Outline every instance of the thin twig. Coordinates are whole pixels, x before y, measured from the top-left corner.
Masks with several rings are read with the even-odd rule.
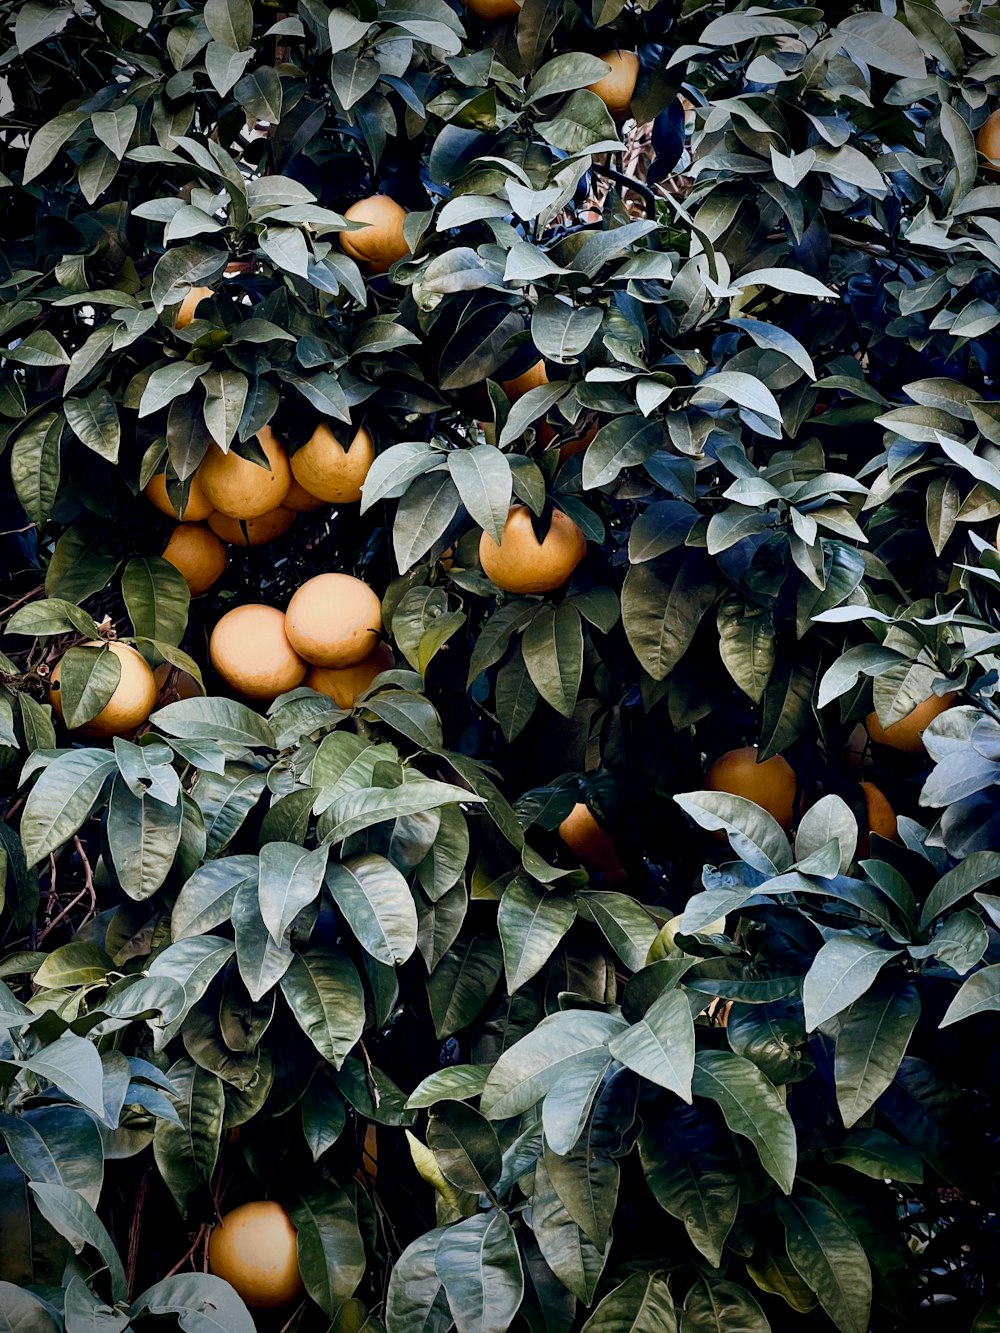
[[[30,601],[45,590],[45,585],[41,584],[31,590],[20,598],[4,608],[2,614],[7,615],[25,603]]]
[[[150,1168],[147,1162],[140,1180],[134,1206],[133,1218],[130,1229],[126,1266],[126,1280],[129,1299],[134,1298],[139,1255],[139,1240],[144,1208],[148,1192]]]
[[[186,1253],[165,1276],[165,1279],[175,1275],[192,1259],[208,1228],[206,1224],[202,1224],[199,1228],[194,1240]]]

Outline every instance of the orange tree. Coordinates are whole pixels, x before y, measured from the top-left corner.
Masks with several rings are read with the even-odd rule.
[[[31,1333],[175,1325],[188,1330],[613,1331],[996,1328],[1000,707],[998,342],[1000,319],[1000,24],[991,5],[920,1],[751,6],[722,0],[476,0],[466,12],[441,0],[301,0],[296,9],[258,0],[0,0],[0,334],[1,666],[0,1315]]]

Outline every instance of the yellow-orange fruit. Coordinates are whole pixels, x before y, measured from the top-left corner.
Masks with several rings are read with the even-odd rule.
[[[525,506],[516,505],[509,511],[499,546],[487,532],[482,533],[479,550],[480,560],[483,570],[496,586],[506,591],[525,594],[551,591],[564,585],[585,555],[586,543],[582,530],[561,510],[553,510],[551,523],[544,540],[539,543],[532,526],[530,512]]]
[[[105,647],[117,657],[121,665],[120,679],[110,700],[96,716],[76,730],[77,734],[96,739],[129,735],[148,719],[156,703],[157,687],[152,671],[138,651],[130,645],[115,641],[105,644],[103,640],[88,641],[87,647]],[[61,661],[53,670],[49,685],[49,700],[57,717],[63,719],[60,684],[61,680]]]
[[[532,389],[546,385],[549,381],[544,361],[540,359],[519,375],[511,379],[502,381],[501,386],[512,403],[517,401]]]
[[[212,512],[214,507],[205,494],[198,472],[190,478],[190,483],[187,500],[182,513],[178,514],[173,508],[167,492],[165,473],[158,473],[153,476],[145,488],[144,494],[156,508],[169,517],[187,522],[197,522],[205,520]]]
[[[343,215],[347,220],[367,224],[363,230],[340,232],[339,239],[342,250],[350,257],[364,264],[372,273],[384,273],[396,262],[409,253],[409,247],[403,235],[403,226],[407,217],[407,211],[388,195],[375,195],[352,204]]]
[[[585,802],[578,802],[558,827],[559,837],[587,868],[600,872],[607,881],[619,881],[626,878],[626,873],[618,858],[614,840],[599,824]]]
[[[203,300],[213,295],[213,288],[205,286],[198,286],[191,289],[183,299],[178,310],[175,320],[175,328],[180,330],[186,327],[193,321],[197,307]]]
[[[467,0],[468,8],[479,18],[484,22],[490,23],[515,17],[521,12],[518,0]]]
[[[351,503],[361,500],[362,486],[375,457],[374,443],[368,431],[362,427],[354,435],[346,450],[327,424],[321,422],[306,444],[291,457],[291,467],[294,480],[309,493],[328,503]]]
[[[267,513],[281,505],[291,485],[292,477],[287,453],[269,427],[265,426],[257,434],[257,439],[268,461],[268,468],[241,457],[232,450],[225,454],[218,446],[211,445],[198,471],[203,492],[214,509],[230,517],[248,519]]]
[[[860,784],[866,806],[865,825],[860,832],[857,851],[857,857],[862,860],[870,855],[870,838],[873,833],[889,840],[897,840],[897,821],[895,813],[887,798],[875,784],[865,781]]]
[[[295,521],[297,515],[295,511],[284,506],[279,507],[255,518],[241,520],[216,512],[209,516],[208,523],[213,532],[225,542],[242,547],[262,545],[286,533]]]
[[[304,1288],[298,1265],[296,1232],[286,1212],[276,1201],[260,1201],[242,1205],[229,1212],[211,1232],[208,1250],[209,1263],[212,1273],[228,1282],[248,1306],[255,1309],[268,1309],[286,1305],[301,1294]]]
[[[777,755],[757,764],[757,747],[747,746],[726,752],[710,765],[705,778],[705,789],[736,795],[752,801],[770,813],[785,830],[790,829],[794,818],[796,783],[795,773],[783,756]]]
[[[301,586],[292,597],[286,612],[286,629],[289,640],[296,652],[313,666],[343,668],[358,664],[375,650],[382,624],[380,601],[376,594],[360,579],[341,573],[329,573],[316,576]]]
[[[887,728],[882,727],[876,712],[869,713],[866,719],[866,726],[873,741],[907,753],[920,754],[924,752],[922,733],[933,719],[952,705],[957,696],[953,691],[942,696],[932,695],[909,713]]]
[[[188,672],[174,667],[168,662],[164,662],[155,668],[153,673],[157,688],[157,705],[163,706],[179,700],[200,697],[204,694],[197,682]]]
[[[979,153],[996,164],[1000,164],[1000,110],[993,111],[976,134],[976,146]],[[993,169],[987,168],[993,174],[998,174]]]
[[[291,486],[282,503],[284,508],[299,512],[310,512],[323,507],[326,502],[310,493],[294,479],[294,472]]]
[[[601,59],[611,66],[610,72],[589,86],[589,90],[604,102],[612,116],[619,119],[628,115],[640,69],[639,59],[634,52],[614,50],[602,54]]]
[[[199,596],[213,586],[225,571],[228,561],[228,556],[224,546],[215,533],[201,523],[181,523],[173,530],[162,556],[180,572],[188,586],[192,596]]]
[[[209,650],[213,666],[227,684],[245,698],[270,702],[279,695],[301,685],[308,666],[296,653],[286,635],[285,615],[279,610],[263,604],[248,604],[229,611],[217,623],[211,635]]]
[[[394,661],[392,650],[387,643],[380,643],[374,651],[355,665],[342,668],[310,667],[304,682],[305,685],[329,697],[342,709],[353,708],[358,695],[367,689],[378,675],[392,668]]]

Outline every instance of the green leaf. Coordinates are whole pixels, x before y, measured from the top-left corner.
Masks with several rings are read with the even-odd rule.
[[[223,1123],[225,1100],[222,1082],[185,1056],[169,1068],[167,1075],[174,1090],[170,1095],[179,1118],[179,1124],[163,1119],[157,1120],[153,1141],[153,1151],[157,1166],[182,1215],[189,1217],[210,1198],[210,1185],[218,1159]]]
[[[503,893],[498,912],[498,930],[503,948],[507,988],[512,994],[539,972],[576,919],[576,906],[572,899],[537,890],[525,877],[516,877]]]
[[[54,160],[62,147],[74,133],[89,117],[87,112],[71,111],[60,114],[48,121],[32,134],[29,149],[24,162],[22,179],[25,185],[44,171]],[[47,17],[60,10],[54,11],[37,3],[29,8],[43,10]],[[68,18],[68,6],[65,12]]]
[[[295,956],[281,979],[281,989],[299,1025],[323,1057],[339,1070],[363,1032],[365,1023],[364,993],[355,966],[337,947],[315,947]]]
[[[438,1243],[435,1255],[436,1272],[445,1289],[450,1310],[458,1333],[506,1333],[522,1300],[524,1283],[520,1257],[511,1224],[505,1213],[494,1211],[471,1217],[447,1229]]]
[[[74,1190],[58,1184],[32,1182],[30,1187],[40,1212],[53,1227],[68,1240],[76,1253],[80,1254],[87,1245],[97,1250],[109,1274],[113,1299],[117,1301],[126,1298],[127,1290],[124,1270],[108,1231],[89,1204]]]
[[[115,403],[106,389],[101,388],[94,391],[85,399],[66,398],[63,405],[67,422],[74,433],[91,450],[111,463],[117,463],[121,434],[118,413]]]
[[[989,851],[974,851],[962,861],[942,876],[928,895],[920,914],[919,926],[921,930],[926,930],[934,920],[967,896],[1000,876],[1000,853]]]
[[[691,1102],[691,1086],[695,1056],[695,1035],[690,1006],[684,994],[677,990],[667,990],[655,1001],[640,1021],[612,1039],[609,1045],[611,1055],[643,1077],[674,1093],[686,1102]]]
[[[10,464],[11,479],[17,496],[29,519],[40,527],[48,520],[54,504],[61,477],[61,444],[65,422],[61,414],[48,413],[36,418],[18,434],[11,451]]]
[[[120,885],[131,898],[140,901],[152,895],[165,881],[173,865],[181,835],[183,810],[180,800],[171,806],[149,795],[137,797],[119,776],[112,789],[108,812],[107,831],[112,863]]]
[[[716,1119],[707,1117],[697,1105],[688,1107],[675,1103],[645,1118],[639,1140],[639,1153],[645,1180],[661,1208],[684,1224],[691,1242],[715,1268],[721,1263],[724,1244],[735,1220],[739,1204],[739,1159],[732,1138]]]
[[[227,451],[234,438],[242,417],[249,390],[249,382],[243,373],[233,370],[210,371],[200,378],[205,394],[204,417],[205,425],[213,440],[221,447]]]
[[[77,631],[85,635],[96,636],[99,629],[91,616],[71,602],[58,598],[45,598],[28,604],[16,612],[6,624],[5,633],[14,633],[32,637],[48,637]]]
[[[365,1273],[365,1253],[355,1208],[347,1193],[334,1184],[324,1182],[297,1196],[290,1209],[291,1220],[296,1229],[299,1268],[308,1293],[327,1315],[334,1315],[344,1300],[351,1297]]]
[[[403,964],[415,951],[417,938],[417,916],[412,894],[405,878],[385,857],[372,853],[367,853],[329,867],[326,877],[327,886],[346,921],[360,943],[374,958],[390,967]]]
[[[688,549],[673,572],[664,578],[655,567],[645,564],[633,565],[627,573],[622,592],[622,620],[629,642],[641,665],[656,680],[663,680],[682,658],[690,645],[697,629],[716,596],[715,580],[702,553]]]
[[[531,323],[532,341],[542,355],[558,362],[572,362],[586,349],[593,339],[602,322],[603,312],[599,307],[577,307],[554,297],[544,297],[535,308]]]
[[[11,1155],[31,1181],[60,1185],[76,1191],[94,1208],[98,1204],[104,1176],[104,1150],[100,1131],[94,1119],[81,1108],[63,1105],[43,1108],[19,1115],[0,1114],[0,1131]]]
[[[818,1199],[798,1196],[792,1199],[779,1199],[776,1206],[784,1227],[788,1254],[797,1272],[817,1296],[822,1306],[841,1333],[867,1333],[871,1306],[872,1280],[869,1262],[858,1239],[828,1204]]]
[[[8,1281],[0,1280],[0,1307],[6,1326],[4,1333],[60,1333],[63,1324],[57,1322],[49,1307],[29,1291]],[[117,1329],[108,1328],[108,1333],[117,1333]]]
[[[275,738],[270,726],[264,719],[245,706],[232,699],[211,697],[181,700],[153,713],[150,720],[166,734],[190,740],[209,740],[255,748],[275,749]]]
[[[407,1109],[415,1109],[433,1106],[440,1100],[461,1101],[481,1094],[491,1066],[485,1065],[457,1065],[434,1071],[423,1079],[407,1100]]]
[[[969,976],[959,988],[938,1026],[944,1027],[980,1013],[991,1012],[1000,1009],[1000,964],[995,964],[980,969]]]
[[[247,880],[256,883],[258,864],[256,856],[238,855],[208,862],[197,870],[186,882],[177,897],[171,915],[171,937],[176,941],[203,934],[228,920],[238,887]]]
[[[920,1015],[920,1001],[916,989],[910,984],[901,985],[885,979],[850,1006],[843,1018],[836,1038],[834,1070],[837,1100],[845,1126],[852,1127],[867,1113],[893,1081]]]
[[[538,1162],[535,1168],[531,1212],[531,1227],[545,1262],[562,1284],[586,1305],[590,1305],[610,1251],[610,1238],[599,1248],[586,1236],[567,1211],[554,1187],[543,1162]]]
[[[608,484],[616,479],[624,468],[637,466],[652,456],[663,445],[664,435],[662,424],[658,421],[648,421],[638,414],[617,418],[600,429],[583,455],[583,489],[592,490]]]
[[[522,650],[527,671],[539,694],[558,712],[567,718],[573,715],[582,678],[584,644],[580,614],[573,605],[565,602],[558,606],[541,606],[527,627],[522,638]]]
[[[477,1194],[488,1192],[501,1176],[501,1150],[493,1126],[479,1112],[459,1101],[444,1101],[432,1113],[428,1121],[427,1141],[445,1178],[460,1189]]]
[[[122,669],[120,659],[106,647],[87,647],[70,648],[60,660],[59,697],[65,725],[70,729],[79,728],[94,719],[110,701],[120,682]]]
[[[195,384],[210,368],[205,364],[197,364],[186,361],[174,361],[154,371],[146,382],[139,404],[138,413],[140,418],[147,417],[169,405],[173,400],[190,392]]]
[[[833,30],[832,36],[852,58],[875,69],[903,77],[923,78],[926,73],[924,57],[916,38],[903,24],[885,13],[855,13],[842,20]]]
[[[749,1061],[728,1052],[703,1049],[696,1056],[692,1089],[696,1096],[709,1098],[718,1104],[731,1130],[750,1140],[756,1148],[763,1166],[786,1194],[791,1192],[795,1176],[797,1153],[795,1129],[781,1096],[767,1078]]]
[[[52,1083],[63,1092],[100,1116],[104,1115],[103,1086],[103,1071],[99,1054],[93,1043],[70,1032],[64,1032],[61,1036],[24,1061],[25,1068]]]
[[[134,1301],[129,1310],[129,1317],[138,1318],[146,1311],[152,1316],[176,1314],[180,1328],[190,1333],[254,1333],[255,1323],[240,1297],[228,1282],[207,1273],[182,1273],[167,1277],[146,1290]]]
[[[393,549],[400,572],[404,573],[431,549],[448,528],[460,505],[460,495],[448,471],[434,471],[418,477],[409,487],[398,505],[393,530]]]
[[[448,949],[427,980],[428,997],[436,1035],[442,1039],[467,1026],[477,1017],[491,996],[502,973],[502,952],[499,940],[489,936],[466,936]]]
[[[699,1277],[688,1291],[681,1316],[680,1333],[731,1333],[734,1329],[744,1333],[770,1333],[770,1325],[763,1311],[747,1290],[733,1282],[719,1279]]]
[[[387,1326],[399,1333],[448,1333],[453,1323],[443,1285],[435,1267],[435,1256],[438,1244],[448,1231],[442,1227],[425,1232],[407,1247],[393,1266],[390,1272],[386,1310]]]
[[[863,937],[845,934],[831,937],[818,951],[803,981],[802,995],[807,1031],[812,1031],[844,1010],[867,991],[884,965],[900,954],[901,950],[887,950],[877,942]]]
[[[122,575],[122,592],[136,635],[172,645],[179,644],[186,630],[190,601],[190,594],[187,583],[176,567],[161,557],[140,556],[130,560]]]
[[[261,912],[256,882],[248,879],[240,885],[235,894],[231,915],[240,975],[252,1001],[256,1002],[283,978],[294,958],[287,936],[280,941],[274,940],[266,927]]]
[[[677,1333],[677,1318],[667,1280],[655,1273],[636,1272],[603,1298],[593,1313],[583,1326],[581,1333]]]
[[[584,891],[577,894],[577,904],[581,914],[596,924],[626,968],[635,972],[645,965],[648,954],[657,933],[657,926],[641,905],[628,895],[615,892]]]
[[[471,448],[451,451],[447,456],[449,473],[463,504],[473,519],[499,544],[511,504],[512,492],[512,480],[510,464],[500,450],[490,445],[476,445]]]
[[[492,1119],[507,1119],[530,1109],[549,1094],[561,1080],[595,1057],[605,1060],[609,1040],[627,1026],[619,1016],[593,1011],[570,1010],[549,1015],[499,1057],[488,1078],[480,1103],[482,1112]]]
[[[312,851],[286,841],[270,841],[262,847],[259,859],[259,881],[258,896],[261,916],[273,940],[281,942],[298,913],[319,895],[329,855],[329,847],[322,846]]]
[[[99,801],[116,767],[114,759],[108,751],[99,749],[80,749],[62,753],[46,767],[30,792],[22,815],[20,831],[28,866],[34,866],[69,840],[83,824]]]

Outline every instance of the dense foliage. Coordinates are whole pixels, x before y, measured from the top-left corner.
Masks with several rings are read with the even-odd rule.
[[[996,1329],[1000,1160],[1000,597],[1000,341],[1000,184],[975,135],[1000,101],[1000,16],[992,5],[922,1],[751,5],[721,0],[531,0],[494,24],[440,0],[254,0],[0,0],[0,413],[3,634],[0,662],[0,932],[0,1325],[32,1333],[155,1327],[448,1333],[795,1330]],[[265,424],[294,455],[322,422],[347,441],[364,425],[379,450],[359,502],[305,512],[272,544],[232,549],[227,573],[201,598],[162,555],[172,525],[142,493],[163,466],[177,512],[212,441],[256,461]],[[285,605],[303,581],[328,570],[355,574],[376,590],[395,662],[349,710],[305,685],[251,708],[210,670],[207,636],[234,604]],[[294,1222],[306,1297],[290,1310],[251,1316],[230,1287],[202,1270],[209,1226],[237,1203],[278,1199]],[[500,538],[512,501],[529,507],[538,537],[562,514],[584,532],[587,552],[565,587],[542,595],[501,593],[479,565],[480,532]],[[767,811],[704,780],[721,753],[752,743],[795,770],[794,837]],[[161,667],[158,707],[138,735],[97,742],[81,734],[119,685],[115,637]],[[381,193],[405,207],[408,255],[379,275],[340,246],[351,203]],[[889,727],[933,695],[954,697],[911,752],[858,739],[858,722]],[[638,52],[640,71],[626,117],[590,91],[613,49]],[[615,845],[583,867],[557,830],[581,801]],[[869,831],[863,776],[898,814],[896,839]],[[528,393],[503,390],[541,356],[547,373]],[[186,325],[177,310],[193,287],[212,289]],[[61,662],[61,721],[48,704],[55,663]]]

